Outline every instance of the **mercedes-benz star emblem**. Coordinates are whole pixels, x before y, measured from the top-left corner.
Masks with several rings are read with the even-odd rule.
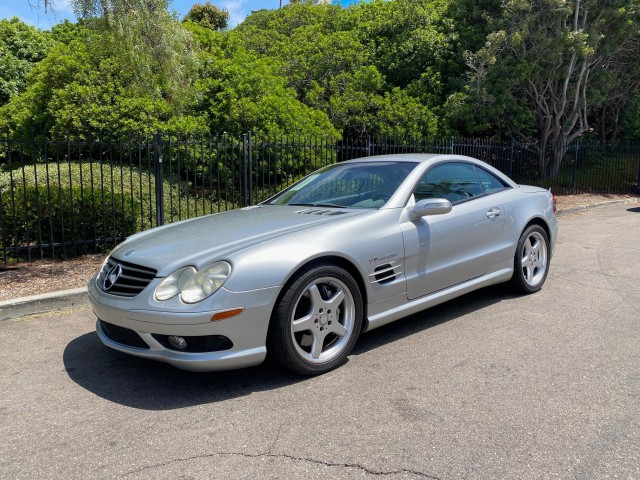
[[[105,278],[104,283],[104,290],[107,291],[112,288],[122,273],[122,267],[119,263],[109,270]]]

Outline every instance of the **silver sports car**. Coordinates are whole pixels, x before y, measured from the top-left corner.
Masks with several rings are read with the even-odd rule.
[[[307,375],[324,373],[344,363],[361,333],[486,286],[509,281],[519,292],[530,293],[540,290],[546,279],[558,229],[553,195],[544,189],[517,184],[492,167],[476,159],[455,155],[406,154],[371,157],[336,164],[319,170],[258,205],[171,224],[133,235],[113,250],[100,271],[89,283],[89,297],[98,319],[96,328],[99,338],[106,346],[132,355],[163,361],[183,369],[201,371],[231,369],[260,364],[268,355],[287,369]]]

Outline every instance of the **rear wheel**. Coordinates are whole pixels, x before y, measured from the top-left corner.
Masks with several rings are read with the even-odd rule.
[[[328,265],[308,269],[299,273],[283,294],[273,314],[268,334],[268,349],[270,356],[287,369],[306,375],[316,375],[330,371],[343,363],[352,349],[360,333],[363,313],[362,298],[357,284],[348,272],[338,266]]]
[[[522,234],[517,245],[514,261],[514,271],[511,283],[518,292],[525,293],[533,293],[540,290],[546,279],[549,268],[550,257],[549,242],[547,235],[544,229],[537,225],[530,225]]]

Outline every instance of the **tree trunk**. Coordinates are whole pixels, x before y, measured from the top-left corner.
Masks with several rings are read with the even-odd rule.
[[[547,143],[546,139],[541,139],[537,145],[536,149],[537,153],[538,163],[538,174],[540,178],[547,178],[547,172],[546,163],[547,165],[546,159]]]
[[[564,135],[559,136],[561,137],[551,143],[551,156],[549,168],[549,176],[552,178],[558,175],[562,162],[568,150],[569,143],[568,138]]]

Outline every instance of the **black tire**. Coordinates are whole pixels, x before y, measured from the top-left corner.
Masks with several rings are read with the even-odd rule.
[[[362,327],[363,313],[363,305],[361,293],[356,282],[347,271],[337,265],[314,266],[299,272],[285,288],[272,315],[267,340],[267,348],[269,356],[283,367],[294,372],[306,375],[316,375],[328,372],[344,363],[356,342]]]
[[[531,225],[525,229],[518,242],[514,259],[514,270],[511,282],[512,287],[518,292],[526,294],[535,293],[541,289],[546,279],[548,273],[550,261],[550,252],[548,236],[543,228],[538,225]]]

